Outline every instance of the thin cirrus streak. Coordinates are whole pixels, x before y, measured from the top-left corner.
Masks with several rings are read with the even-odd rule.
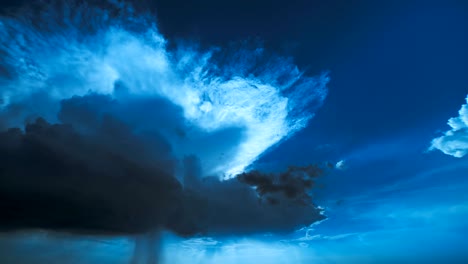
[[[167,49],[167,41],[158,30],[153,17],[147,14],[137,14],[129,5],[114,1],[109,1],[106,8],[84,4],[76,4],[67,1],[52,4],[40,12],[22,11],[20,16],[4,16],[0,18],[0,86],[0,106],[4,115],[15,105],[23,105],[23,119],[29,115],[43,116],[53,118],[58,110],[50,105],[75,96],[84,96],[90,93],[102,94],[123,100],[118,94],[117,83],[126,89],[125,96],[156,97],[165,98],[182,109],[185,122],[209,134],[231,127],[242,127],[245,133],[228,159],[209,161],[194,148],[184,147],[184,143],[177,143],[178,155],[196,154],[200,157],[206,173],[221,175],[228,179],[242,172],[266,150],[304,127],[313,116],[316,109],[321,106],[327,94],[328,74],[312,77],[308,77],[294,65],[290,59],[266,54],[262,48],[250,49],[215,48],[207,51],[201,51],[194,45],[184,45],[174,49]],[[23,103],[39,94],[46,94],[48,105]],[[9,126],[25,121],[10,118]]]

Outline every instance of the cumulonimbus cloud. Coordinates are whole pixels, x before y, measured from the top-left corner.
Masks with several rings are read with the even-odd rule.
[[[163,228],[184,236],[200,234],[217,235],[236,235],[266,232],[287,232],[323,219],[322,209],[313,204],[309,195],[315,177],[323,174],[319,167],[293,167],[281,174],[248,171],[235,178],[267,149],[305,126],[326,97],[328,76],[306,77],[289,59],[266,54],[263,49],[235,50],[214,49],[202,52],[186,45],[170,51],[166,47],[166,41],[157,30],[150,15],[139,16],[127,5],[111,1],[106,8],[85,4],[71,5],[72,1],[36,6],[41,12],[24,9],[15,15],[0,17],[0,83],[1,87],[0,136],[0,230],[43,229],[76,233],[107,234],[129,234],[156,233]]]
[[[177,162],[168,143],[156,133],[142,135],[111,115],[95,116],[82,120],[75,120],[73,124],[51,124],[42,119],[26,125],[24,132],[15,127],[0,133],[0,210],[2,214],[0,221],[0,231],[40,229],[97,235],[129,235],[167,230],[183,236],[202,234],[214,236],[251,234],[269,232],[287,232],[323,219],[322,210],[314,205],[310,198],[305,202],[297,203],[313,187],[312,177],[320,176],[323,172],[306,167],[289,170],[279,175],[256,172],[255,176],[271,182],[276,178],[282,178],[281,185],[269,184],[277,188],[268,190],[243,178],[222,181],[216,177],[202,178],[199,160],[195,156],[185,157],[183,179],[176,179],[174,172]],[[284,191],[287,195],[275,196],[276,203],[261,202],[260,198],[266,192]],[[298,184],[306,180],[309,184],[303,186]],[[250,185],[255,185],[257,190],[252,189]]]
[[[309,196],[315,176],[319,176],[323,171],[312,171],[313,167],[295,167],[281,174],[245,171],[264,151],[303,128],[322,104],[327,94],[328,75],[309,77],[295,66],[291,59],[268,54],[261,47],[252,49],[215,48],[202,51],[188,44],[168,50],[166,40],[159,32],[152,16],[148,14],[138,14],[128,5],[117,0],[84,2],[64,1],[36,2],[7,16],[0,16],[0,214],[0,231],[42,229],[74,233],[123,235],[150,234],[153,245],[161,228],[183,236],[203,235],[228,236],[270,232],[288,232],[324,219],[323,210],[313,204]],[[156,263],[157,257],[150,254],[147,263]]]
[[[448,155],[459,158],[464,157],[468,152],[468,96],[466,97],[467,103],[463,105],[459,111],[459,116],[448,119],[448,125],[452,128],[445,132],[443,136],[436,138],[432,140],[430,150],[437,149]]]
[[[158,30],[153,17],[148,14],[137,14],[130,6],[117,1],[109,1],[105,7],[83,3],[78,4],[71,1],[54,1],[49,5],[38,4],[32,8],[21,9],[17,14],[0,17],[0,70],[0,101],[4,127],[21,125],[25,118],[42,116],[54,123],[59,108],[58,101],[76,96],[85,96],[90,92],[110,96],[121,101],[129,97],[159,97],[167,99],[181,109],[185,124],[208,133],[215,133],[233,127],[243,128],[242,139],[236,142],[235,149],[213,149],[208,153],[190,144],[190,140],[170,142],[175,146],[174,151],[180,157],[190,154],[197,154],[206,173],[230,178],[242,172],[266,150],[305,126],[326,97],[328,78],[326,74],[314,77],[307,76],[294,65],[291,59],[267,54],[262,47],[251,49],[234,49],[217,48],[201,51],[194,45],[181,45],[171,50],[167,48],[167,41]],[[179,129],[178,134],[190,134]]]

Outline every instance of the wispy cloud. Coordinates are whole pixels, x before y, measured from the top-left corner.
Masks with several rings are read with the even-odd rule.
[[[448,155],[459,158],[464,157],[468,152],[468,96],[467,99],[467,104],[462,105],[461,109],[459,111],[459,116],[448,119],[448,125],[452,128],[445,132],[443,136],[433,139],[431,143],[429,150],[433,150],[437,149]]]
[[[0,75],[0,104],[7,127],[24,123],[24,117],[41,116],[52,119],[57,111],[56,102],[75,96],[83,96],[91,92],[110,96],[124,102],[128,96],[163,97],[181,108],[185,122],[208,133],[214,133],[232,127],[239,127],[245,130],[242,140],[236,143],[235,150],[218,149],[216,155],[208,155],[196,147],[187,147],[185,143],[178,148],[180,156],[195,154],[201,159],[205,170],[209,174],[224,174],[227,179],[241,172],[266,150],[305,126],[326,97],[329,77],[325,74],[314,77],[306,76],[290,59],[270,54],[262,48],[224,47],[201,50],[195,45],[180,45],[175,49],[167,49],[168,40],[159,32],[154,18],[148,14],[138,14],[128,5],[113,0],[104,8],[83,3],[78,5],[69,0],[64,4],[53,4],[45,6],[35,6],[39,11],[26,9],[16,16],[0,17],[0,52],[2,56],[1,68],[6,73]],[[40,94],[44,95],[41,101],[37,99]],[[216,142],[206,143],[214,147]]]

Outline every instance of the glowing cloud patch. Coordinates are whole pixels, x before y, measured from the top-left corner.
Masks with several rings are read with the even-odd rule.
[[[32,15],[20,18],[0,17],[0,52],[4,58],[0,66],[6,72],[0,76],[0,105],[4,114],[11,105],[18,104],[38,94],[46,94],[49,99],[54,102],[91,93],[105,94],[125,101],[125,96],[118,96],[117,82],[124,89],[127,96],[163,97],[181,108],[187,123],[207,133],[211,133],[232,127],[242,127],[245,131],[242,139],[228,158],[214,162],[192,148],[186,148],[179,142],[175,151],[179,156],[194,154],[200,157],[205,172],[230,178],[241,172],[261,155],[266,150],[305,126],[317,108],[321,106],[327,94],[328,76],[307,77],[287,58],[269,55],[262,49],[216,49],[200,51],[193,47],[180,47],[173,51],[166,48],[166,40],[159,32],[150,15],[137,15],[131,7],[115,2],[111,8],[104,9],[83,4],[72,6],[65,5],[49,7],[44,15],[39,17]],[[54,107],[36,107],[24,115],[54,116]],[[22,120],[10,120],[11,124],[24,122]],[[224,149],[218,149],[218,153],[224,153]]]
[[[438,149],[444,153],[451,156],[459,158],[464,157],[468,152],[468,97],[466,97],[467,103],[463,105],[459,111],[459,117],[454,117],[449,119],[448,124],[451,128],[449,131],[445,132],[443,136],[436,138],[432,140],[430,150]]]

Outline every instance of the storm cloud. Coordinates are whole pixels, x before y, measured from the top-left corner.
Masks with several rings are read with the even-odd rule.
[[[308,166],[291,166],[284,172],[278,174],[270,173],[263,173],[256,170],[243,173],[236,178],[241,182],[255,187],[258,194],[272,204],[279,203],[279,199],[274,197],[277,194],[281,195],[302,204],[310,204],[311,198],[308,191],[313,187],[315,178],[324,174],[324,169],[316,165],[310,165]]]
[[[131,126],[114,115],[135,104],[146,105],[139,99],[123,104],[107,96],[89,95],[63,100],[58,117],[63,123],[51,124],[41,118],[26,125],[24,131],[18,128],[12,128],[0,133],[0,188],[2,217],[0,227],[4,230],[31,229],[46,229],[76,233],[108,235],[135,234],[167,229],[184,236],[199,235],[235,235],[268,232],[287,232],[324,218],[322,211],[315,206],[308,194],[312,187],[314,178],[323,174],[323,170],[316,166],[292,167],[282,174],[266,174],[256,171],[241,174],[236,178],[223,181],[216,177],[203,177],[203,169],[197,156],[188,156],[181,160],[177,160],[165,134],[170,127],[167,122],[179,125],[176,121],[159,120],[159,124],[167,124],[160,129]],[[169,109],[175,111],[177,107],[162,99],[153,99],[162,119]],[[266,202],[262,199],[267,194],[271,194]],[[284,195],[272,196],[277,192]]]
[[[291,59],[268,53],[261,46],[200,49],[195,45],[177,45],[169,50],[167,40],[159,33],[153,16],[136,12],[130,5],[117,1],[54,1],[50,3],[38,2],[0,17],[0,213],[0,230],[5,232],[36,229],[71,234],[137,237],[133,262],[157,263],[158,256],[154,251],[161,231],[166,230],[182,237],[203,236],[219,236],[228,237],[272,232],[287,233],[325,218],[323,210],[314,204],[310,195],[316,178],[324,173],[320,166],[292,167],[282,173],[265,173],[252,170],[253,163],[267,150],[306,126],[327,95],[328,74],[311,77],[298,69]]]
[[[109,117],[102,120],[98,133],[85,136],[76,132],[71,125],[58,124],[52,125],[41,119],[26,126],[24,133],[17,129],[10,129],[0,135],[0,155],[2,161],[0,165],[1,197],[0,207],[2,212],[0,223],[1,229],[31,229],[40,228],[60,231],[105,234],[129,234],[143,232],[162,226],[167,222],[167,216],[176,207],[182,191],[181,185],[173,176],[173,162],[167,154],[163,141],[157,151],[151,151],[138,139],[119,122]],[[110,132],[104,138],[100,131]]]

